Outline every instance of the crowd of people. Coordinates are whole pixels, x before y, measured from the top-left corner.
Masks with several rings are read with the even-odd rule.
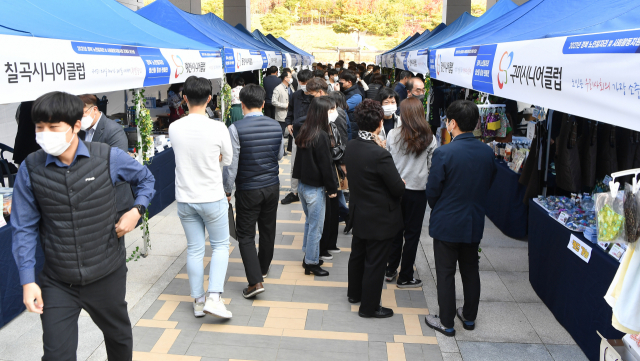
[[[187,240],[187,269],[195,318],[210,315],[231,319],[222,297],[229,258],[229,204],[235,203],[237,240],[248,283],[241,295],[250,299],[266,291],[263,279],[268,278],[274,250],[278,204],[301,203],[305,216],[301,272],[321,277],[330,275],[321,265],[341,251],[337,244],[340,221],[345,221],[344,234],[353,233],[349,261],[347,298],[350,303],[360,303],[359,317],[382,318],[393,316],[393,309],[380,306],[383,282],[395,282],[398,288],[420,288],[423,282],[414,276],[414,265],[428,203],[431,209],[429,232],[434,241],[440,317],[431,314],[425,318],[427,325],[446,335],[454,336],[453,319],[458,316],[466,329],[474,329],[480,294],[477,251],[484,227],[484,200],[495,173],[492,150],[471,135],[479,117],[477,105],[469,101],[455,101],[447,110],[446,129],[455,140],[441,148],[424,114],[424,80],[402,71],[392,85],[376,65],[349,63],[346,69],[342,61],[333,66],[318,64],[307,70],[268,68],[262,87],[240,77],[233,79],[231,116],[223,122],[212,121],[208,109],[213,101],[211,81],[193,76],[169,91],[169,100],[176,113],[168,131],[176,159],[176,197],[178,212]],[[109,359],[130,359],[132,343],[131,328],[124,299],[126,280],[124,235],[133,229],[154,195],[152,174],[118,147],[125,132],[105,126],[110,120],[97,110],[95,96],[75,96],[61,92],[51,92],[34,101],[32,115],[40,150],[29,155],[19,169],[13,199],[14,254],[20,273],[27,310],[42,314],[45,359],[67,359],[77,347],[77,320],[80,310],[85,308],[104,333]],[[280,201],[279,162],[290,150],[292,171],[291,192]],[[39,231],[46,261],[39,287],[35,282],[35,249]],[[454,277],[459,263],[464,289],[464,307],[456,309]],[[207,291],[204,287],[205,230],[212,250]],[[111,135],[107,138],[95,136],[99,122]],[[188,108],[188,116],[179,112],[183,104]],[[256,251],[256,223],[259,233]]]

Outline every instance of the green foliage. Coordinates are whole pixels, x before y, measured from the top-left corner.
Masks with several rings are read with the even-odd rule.
[[[132,102],[137,107],[135,123],[140,134],[141,140],[141,144],[137,144],[136,151],[142,155],[142,164],[149,165],[150,161],[148,157],[148,151],[153,149],[153,139],[151,135],[153,126],[149,110],[145,106],[144,88],[137,91],[131,88],[132,96]],[[143,216],[140,228],[143,232],[143,242],[145,242],[148,248],[151,249],[148,224],[149,216],[148,209]],[[142,256],[147,256],[141,254],[139,247],[138,246],[126,260],[128,262],[132,260],[137,261]]]
[[[224,8],[224,0],[202,0],[201,3],[201,12],[202,14],[213,13],[222,19],[223,18]]]
[[[276,38],[284,36],[285,32],[290,29],[292,20],[292,16],[291,12],[284,7],[280,6],[274,8],[270,13],[261,18],[260,22],[262,26],[266,33],[270,33]]]

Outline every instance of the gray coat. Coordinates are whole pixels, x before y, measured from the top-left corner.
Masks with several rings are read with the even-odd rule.
[[[275,108],[275,120],[280,122],[284,122],[287,114],[289,102],[289,98],[288,89],[282,82],[274,89],[272,98],[271,103]]]

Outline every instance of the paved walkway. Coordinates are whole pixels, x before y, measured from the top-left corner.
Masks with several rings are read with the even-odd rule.
[[[236,241],[231,241],[230,260],[223,297],[234,317],[227,321],[212,317],[194,318],[186,270],[186,240],[173,204],[151,220],[152,247],[149,257],[128,264],[127,296],[134,337],[134,360],[146,361],[319,360],[493,360],[564,360],[579,361],[587,359],[574,342],[536,295],[528,281],[527,242],[507,238],[487,220],[480,262],[482,289],[480,310],[475,331],[465,331],[456,319],[457,337],[447,339],[424,325],[424,315],[437,312],[432,241],[428,234],[428,213],[416,263],[417,276],[425,283],[421,289],[399,290],[394,283],[384,285],[382,305],[395,309],[395,317],[379,320],[359,318],[356,307],[348,303],[346,294],[350,236],[343,235],[341,225],[338,244],[343,251],[325,264],[329,277],[305,276],[301,266],[302,233],[305,217],[299,203],[279,207],[275,256],[265,286],[266,292],[249,301],[240,295],[247,282]],[[0,330],[0,361],[39,360],[42,351],[40,322],[37,315],[25,313]],[[80,321],[79,360],[107,360],[101,333],[84,311]],[[281,164],[281,184],[283,197],[290,185],[290,160],[286,157]],[[129,250],[141,244],[140,232],[126,236]],[[458,299],[462,299],[461,281],[457,275]],[[208,271],[209,258],[205,258],[205,275]]]

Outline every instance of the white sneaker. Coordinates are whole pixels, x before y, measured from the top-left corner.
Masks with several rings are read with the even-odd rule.
[[[205,304],[204,302],[200,303],[197,302],[197,300],[194,300],[193,306],[194,312],[194,316],[198,318],[200,317],[204,317],[205,315],[205,313],[203,311]]]
[[[204,313],[212,315],[218,317],[227,319],[232,318],[232,313],[226,309],[223,299],[219,296],[217,300],[215,300],[211,297],[207,297],[203,310]]]

